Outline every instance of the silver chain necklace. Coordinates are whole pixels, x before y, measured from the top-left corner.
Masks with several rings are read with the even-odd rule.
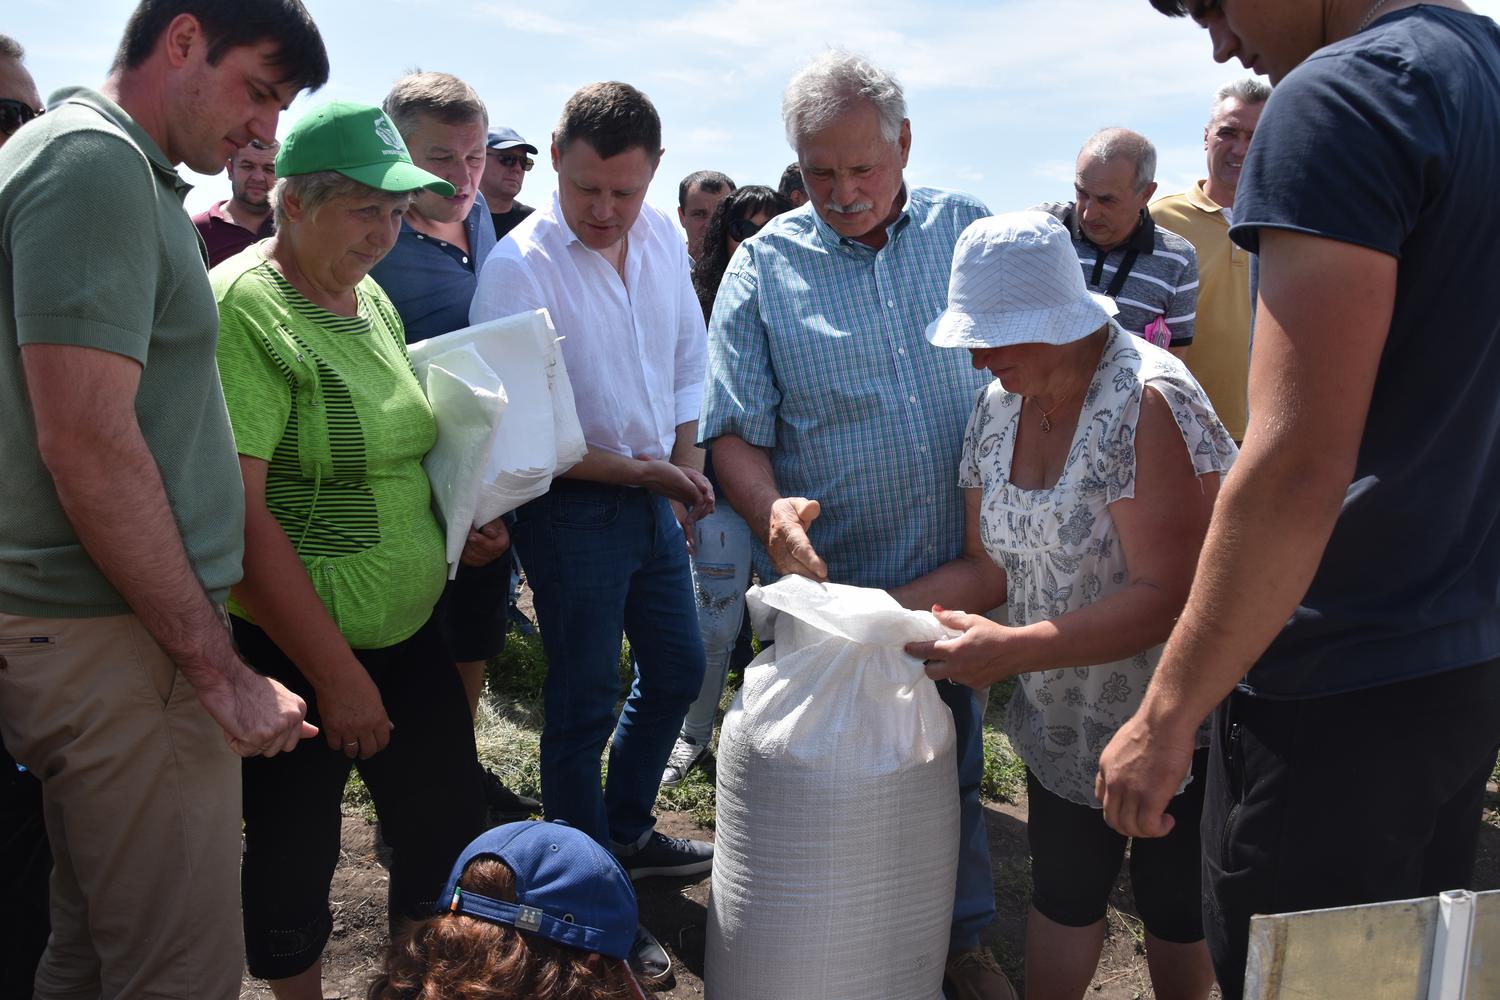
[[[1378,0],[1369,10],[1356,29],[1356,34],[1365,30],[1379,12],[1386,4],[1389,0]]]

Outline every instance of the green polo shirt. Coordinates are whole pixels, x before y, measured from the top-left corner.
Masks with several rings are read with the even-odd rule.
[[[62,510],[50,475],[41,461],[18,348],[32,343],[82,346],[124,355],[142,365],[135,405],[139,428],[158,468],[192,568],[213,600],[222,601],[242,573],[243,493],[233,439],[215,362],[218,317],[200,240],[181,204],[188,188],[149,135],[112,101],[84,87],[54,93],[47,114],[19,131],[0,151],[0,490],[0,612],[39,617],[91,617],[126,613],[129,609],[83,549]]]

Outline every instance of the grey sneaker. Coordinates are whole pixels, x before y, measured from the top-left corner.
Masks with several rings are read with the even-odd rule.
[[[632,880],[658,876],[687,876],[700,874],[711,870],[714,851],[712,843],[681,838],[670,838],[654,830],[645,845],[632,850],[614,848],[615,855]]]
[[[660,783],[662,787],[675,787],[684,779],[692,768],[703,757],[707,750],[707,744],[699,744],[679,736],[672,749]]]

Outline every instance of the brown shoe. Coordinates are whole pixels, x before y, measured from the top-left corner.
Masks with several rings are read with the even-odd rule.
[[[987,948],[982,947],[969,951],[950,953],[945,969],[945,981],[956,1000],[1017,1000],[1017,994],[1003,971]]]

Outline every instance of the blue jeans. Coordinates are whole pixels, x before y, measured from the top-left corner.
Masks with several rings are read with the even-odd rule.
[[[955,728],[960,800],[960,833],[958,871],[950,939],[950,952],[966,951],[979,947],[981,933],[993,922],[996,910],[986,828],[980,790],[984,767],[982,735],[983,712],[971,687],[940,680],[937,684],[941,697],[953,713]]]
[[[543,496],[518,510],[513,537],[534,594],[537,619],[549,665],[544,690],[545,719],[541,740],[541,783],[547,818],[564,820],[607,846],[642,844],[654,827],[653,807],[661,776],[685,713],[702,686],[705,663],[685,542],[668,501],[643,490],[561,479]],[[638,665],[629,695],[616,721],[622,634],[628,637]],[[601,791],[600,757],[613,732],[607,781]]]
[[[745,615],[745,592],[750,574],[753,540],[749,525],[722,499],[715,511],[696,525],[696,554],[692,561],[693,582],[697,601],[697,618],[707,664],[702,686],[682,725],[682,737],[700,746],[709,742],[729,665]]]

